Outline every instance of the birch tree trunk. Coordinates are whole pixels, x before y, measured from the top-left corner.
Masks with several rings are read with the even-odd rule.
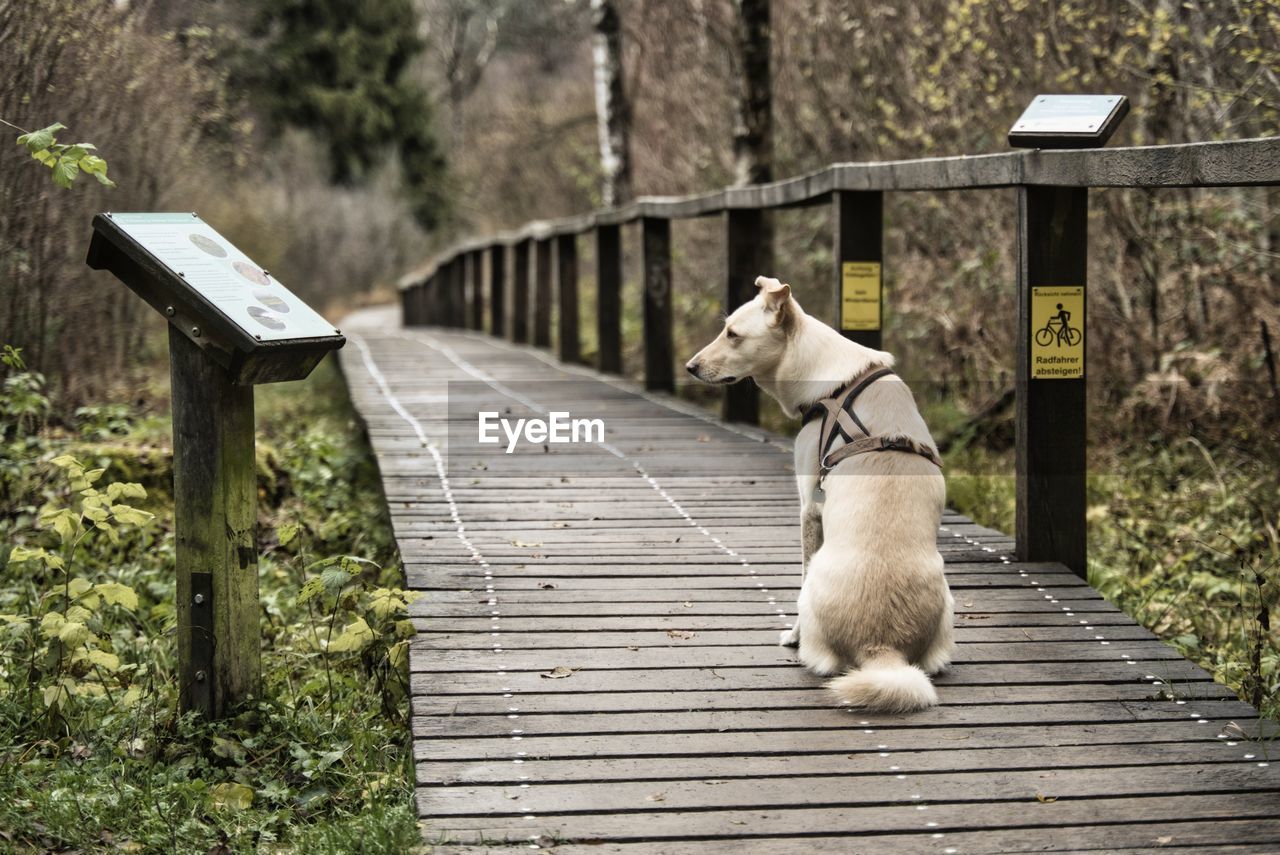
[[[631,108],[624,91],[621,22],[616,0],[590,0],[593,17],[593,64],[597,122],[603,179],[602,200],[605,208],[623,204],[632,198],[630,150]]]

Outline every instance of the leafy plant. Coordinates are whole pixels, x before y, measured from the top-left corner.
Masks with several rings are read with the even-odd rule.
[[[56,133],[67,129],[65,125],[56,122],[49,126],[33,132],[23,132],[17,139],[17,144],[25,146],[33,158],[51,169],[53,183],[60,187],[70,188],[80,173],[91,175],[102,185],[114,188],[115,184],[107,175],[108,165],[104,159],[95,154],[96,146],[85,142],[70,144],[58,143]],[[23,130],[9,123],[3,123],[18,130]]]
[[[31,707],[38,692],[52,727],[70,730],[69,712],[76,699],[106,698],[112,705],[136,703],[140,691],[129,686],[132,668],[124,667],[112,648],[109,632],[113,621],[138,609],[138,596],[132,587],[116,581],[97,581],[76,574],[77,553],[90,537],[105,537],[113,544],[118,543],[123,531],[148,525],[154,516],[126,502],[146,498],[145,490],[138,484],[113,482],[100,489],[96,486],[105,470],[88,468],[73,455],[63,454],[50,461],[63,477],[66,499],[61,503],[50,502],[41,509],[38,519],[45,545],[16,545],[8,552],[8,566],[32,564],[42,568],[46,586],[26,614],[0,614],[4,626],[5,656],[0,685],[13,690],[24,678]]]
[[[395,716],[408,693],[407,670],[409,640],[416,631],[408,615],[408,605],[419,597],[419,593],[388,587],[370,588],[362,577],[379,569],[376,563],[352,555],[318,560],[306,568],[309,577],[297,595],[295,604],[308,606],[315,647],[323,657],[331,712],[334,706],[331,660],[345,658],[356,660],[376,689],[385,713]],[[335,636],[340,617],[346,622]]]

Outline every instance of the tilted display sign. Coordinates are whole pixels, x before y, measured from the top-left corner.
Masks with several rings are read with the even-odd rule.
[[[257,693],[261,680],[256,524],[257,508],[253,384],[306,378],[325,355],[346,343],[341,332],[193,213],[109,213],[95,216],[87,262],[91,268],[110,271],[168,319],[173,422],[179,706],[217,719]]]

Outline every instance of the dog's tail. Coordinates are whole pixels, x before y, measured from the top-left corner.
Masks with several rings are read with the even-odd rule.
[[[861,666],[829,681],[826,686],[836,694],[842,702],[880,712],[898,713],[916,711],[937,705],[938,697],[929,677],[919,668],[909,664],[900,651],[883,648],[871,654]]]

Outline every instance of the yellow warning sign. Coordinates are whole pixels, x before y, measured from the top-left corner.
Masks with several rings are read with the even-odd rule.
[[[1074,379],[1084,377],[1085,296],[1083,287],[1033,287],[1031,298],[1031,378],[1036,379]]]
[[[842,262],[841,329],[846,330],[879,330],[881,326],[881,262]]]

